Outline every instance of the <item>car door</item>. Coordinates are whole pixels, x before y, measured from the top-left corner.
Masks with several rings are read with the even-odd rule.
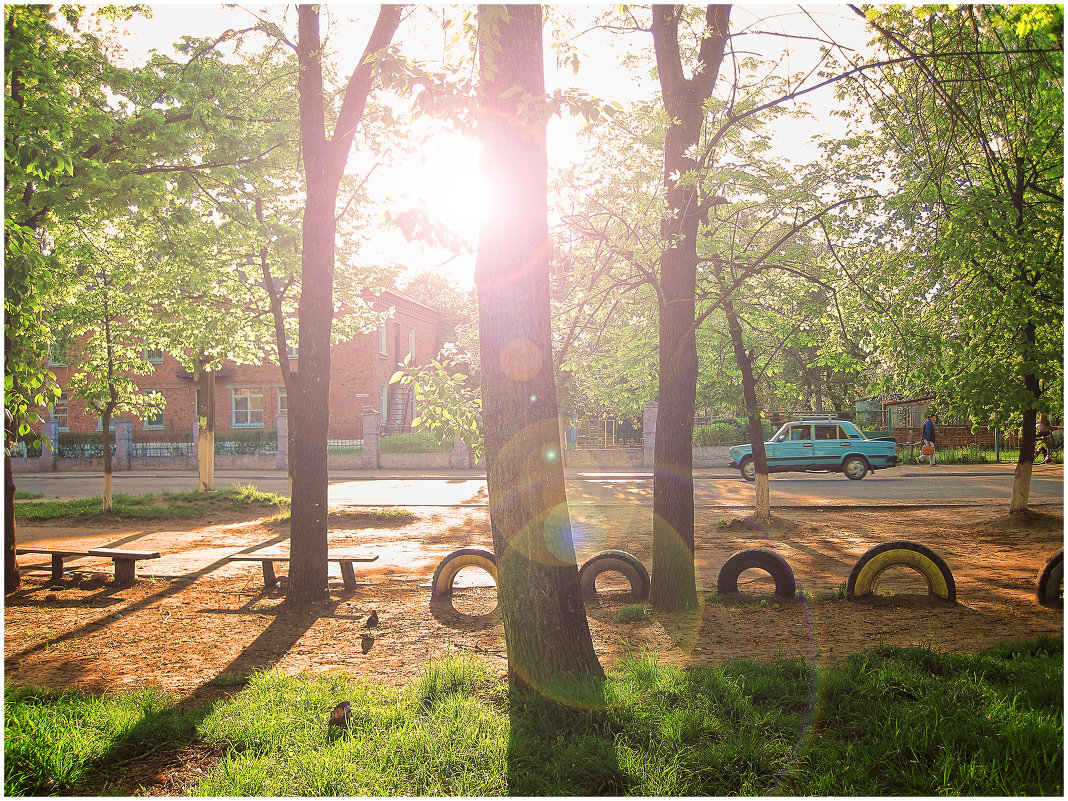
[[[775,470],[782,471],[807,468],[811,466],[813,450],[813,443],[811,437],[811,424],[795,423],[790,425],[779,433],[768,457],[769,470]]]
[[[834,423],[816,423],[814,427],[813,456],[815,463],[821,467],[835,469],[840,466],[845,454],[849,452],[851,442],[841,426]]]

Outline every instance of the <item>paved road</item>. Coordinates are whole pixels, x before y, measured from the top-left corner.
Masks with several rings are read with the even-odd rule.
[[[775,506],[853,505],[1008,502],[1011,496],[1014,465],[986,465],[904,466],[871,474],[862,481],[850,481],[838,474],[779,474],[771,477],[772,501]],[[486,481],[477,471],[443,471],[423,474],[392,471],[338,471],[330,476],[330,503],[337,505],[400,505],[412,507],[486,503]],[[649,472],[571,468],[565,470],[569,500],[573,503],[651,503],[653,482]],[[736,471],[726,469],[696,470],[695,500],[698,506],[752,506],[754,486],[740,480]],[[101,494],[104,481],[99,474],[77,473],[17,474],[16,489],[55,498],[84,497]],[[182,492],[197,488],[196,472],[116,472],[113,483],[114,491],[131,494],[160,491]],[[216,488],[252,483],[264,490],[288,494],[288,479],[283,471],[258,470],[246,472],[228,471],[216,472]],[[1062,465],[1036,466],[1031,487],[1032,503],[1064,503]]]

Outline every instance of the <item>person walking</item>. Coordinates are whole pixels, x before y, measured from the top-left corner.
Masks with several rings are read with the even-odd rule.
[[[918,464],[925,459],[928,459],[930,466],[936,466],[935,435],[935,424],[937,421],[937,414],[932,412],[928,416],[923,426],[921,435],[922,443],[921,454],[916,460]]]

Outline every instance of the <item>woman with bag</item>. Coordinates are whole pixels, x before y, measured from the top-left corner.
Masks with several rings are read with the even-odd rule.
[[[917,459],[917,464],[925,460],[929,460],[930,466],[935,466],[936,462],[935,439],[934,425],[937,420],[937,415],[932,412],[926,420],[923,426],[921,436],[922,441],[921,454]]]

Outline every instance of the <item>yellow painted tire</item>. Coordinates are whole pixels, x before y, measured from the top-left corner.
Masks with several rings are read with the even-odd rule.
[[[453,583],[458,572],[465,567],[478,567],[488,572],[496,584],[497,580],[497,569],[495,555],[492,550],[476,547],[469,547],[459,549],[451,553],[441,560],[434,573],[431,584],[431,601],[451,596],[453,588]]]
[[[951,571],[943,559],[932,550],[918,543],[907,541],[892,541],[872,548],[860,558],[850,573],[847,586],[847,597],[851,599],[872,594],[880,575],[890,567],[902,566],[914,569],[926,579],[930,594],[951,602],[956,600],[955,583]]]
[[[1063,589],[1064,553],[1063,549],[1054,554],[1048,559],[1038,577],[1037,584],[1037,594],[1039,604],[1051,608],[1063,608]]]

